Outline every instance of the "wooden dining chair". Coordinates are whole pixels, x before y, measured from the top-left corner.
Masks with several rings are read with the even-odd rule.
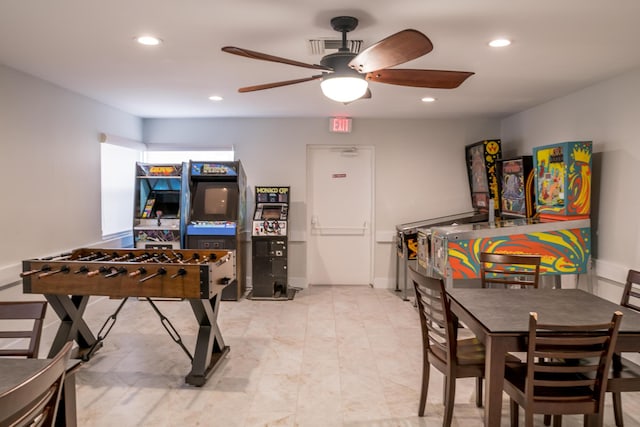
[[[613,408],[616,427],[624,427],[622,404],[622,392],[636,392],[640,391],[640,365],[624,357],[618,353],[614,353],[612,357],[612,361],[607,382],[607,391],[612,393]],[[620,304],[625,307],[640,312],[640,271],[633,270],[629,270]],[[550,425],[550,417],[545,417],[545,425]]]
[[[506,287],[512,286],[521,287],[529,287],[538,288],[541,257],[537,255],[503,254],[499,253],[481,252],[479,258],[481,273],[481,283],[483,288],[487,288],[495,286]]]
[[[450,305],[442,280],[426,276],[409,267],[409,274],[414,286],[422,333],[423,349],[423,360],[422,383],[419,407],[419,415],[424,417],[430,373],[431,364],[445,376],[444,411],[443,427],[451,425],[455,395],[456,378],[476,377],[476,403],[477,407],[482,407],[482,380],[484,376],[485,354],[485,348],[477,338],[457,339],[457,322],[450,310]]]
[[[0,321],[4,320],[9,321],[33,321],[30,329],[25,329],[21,325],[20,330],[14,330],[11,328],[3,328],[0,322],[0,339],[7,339],[24,340],[25,345],[18,348],[12,348],[0,349],[0,356],[18,356],[30,358],[38,358],[39,347],[47,305],[47,301],[4,301],[0,303]]]
[[[585,426],[590,417],[598,417],[598,425],[602,425],[603,406],[609,370],[622,316],[621,312],[615,312],[610,322],[604,324],[582,325],[554,325],[538,323],[537,313],[530,313],[527,355],[526,363],[518,365],[511,364],[506,367],[504,389],[511,401],[511,427],[518,427],[518,408],[523,407],[525,414],[525,427],[533,427],[533,414],[544,414],[553,415],[554,426],[560,426],[562,414],[585,414]]]
[[[58,354],[47,364],[33,375],[17,385],[0,393],[0,426],[53,426],[55,419],[66,369],[73,343],[68,341]]]
[[[640,391],[640,365],[637,364],[625,358],[620,354],[614,354],[611,371],[608,382],[607,391],[612,393],[615,422],[617,427],[624,427],[621,392],[635,392]],[[620,305],[631,309],[640,312],[640,271],[630,270],[629,269]]]

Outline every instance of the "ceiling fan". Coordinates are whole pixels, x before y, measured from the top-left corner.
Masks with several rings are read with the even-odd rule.
[[[324,56],[318,64],[309,64],[232,46],[223,47],[221,51],[249,58],[292,65],[321,71],[322,73],[305,78],[269,83],[239,88],[239,92],[243,93],[285,86],[320,79],[323,93],[329,98],[339,102],[349,103],[358,99],[371,98],[371,92],[368,88],[368,81],[405,86],[444,89],[453,89],[462,84],[474,72],[414,69],[391,69],[391,67],[404,63],[429,53],[433,48],[431,41],[423,34],[417,30],[407,29],[394,34],[382,40],[359,53],[352,53],[348,47],[346,34],[357,27],[358,21],[355,17],[340,16],[331,19],[331,27],[342,34],[342,44],[338,51]]]

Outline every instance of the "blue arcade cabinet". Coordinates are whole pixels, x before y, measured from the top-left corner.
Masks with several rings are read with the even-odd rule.
[[[212,162],[190,161],[188,168],[187,190],[188,198],[188,217],[184,239],[184,247],[188,249],[217,250],[225,250],[234,251],[235,269],[236,277],[223,291],[221,300],[238,300],[243,296],[246,289],[246,281],[244,253],[241,240],[241,234],[244,230],[246,206],[246,177],[240,162]]]

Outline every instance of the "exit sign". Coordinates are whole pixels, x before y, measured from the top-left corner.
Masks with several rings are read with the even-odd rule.
[[[347,117],[331,117],[330,120],[330,131],[338,133],[351,133],[352,119]]]

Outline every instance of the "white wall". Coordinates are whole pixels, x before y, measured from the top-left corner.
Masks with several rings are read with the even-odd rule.
[[[138,140],[142,140],[142,124],[140,119],[33,77],[0,65],[0,165],[2,244],[0,248],[0,285],[17,281],[22,260],[61,252],[101,242],[100,189],[100,153],[98,133],[105,132]]]
[[[477,119],[443,121],[354,119],[352,134],[332,134],[328,132],[328,119],[171,119],[143,120],[9,68],[0,66],[0,180],[4,185],[0,221],[3,226],[3,244],[0,248],[0,285],[17,280],[21,260],[55,253],[78,247],[101,243],[100,216],[99,148],[96,134],[103,132],[153,143],[219,146],[234,145],[245,167],[250,185],[290,185],[292,189],[292,231],[293,235],[291,275],[304,284],[306,272],[306,185],[305,157],[307,144],[373,145],[376,152],[376,221],[375,276],[377,285],[390,287],[395,275],[395,254],[391,241],[396,224],[467,210],[470,206],[463,152],[463,145],[485,138],[502,137],[505,156],[529,153],[534,146],[567,140],[588,139],[594,142],[593,208],[594,253],[601,293],[610,292],[614,300],[619,289],[607,290],[604,285],[622,281],[628,268],[640,268],[639,173],[640,139],[640,70],[635,70],[507,118],[501,121]]]
[[[499,129],[498,120],[469,119],[465,120],[400,120],[354,119],[352,134],[333,134],[329,132],[329,119],[148,119],[144,120],[145,143],[217,146],[234,145],[237,157],[243,164],[251,191],[248,198],[253,199],[253,186],[258,185],[291,185],[291,240],[289,256],[289,275],[293,285],[306,286],[306,145],[334,144],[339,145],[369,145],[375,147],[376,224],[375,271],[375,283],[377,287],[395,287],[395,254],[392,240],[397,224],[471,210],[464,152],[464,145],[484,139],[497,137]],[[249,207],[249,217],[253,211],[252,202]]]
[[[594,232],[593,251],[596,262],[596,275],[606,280],[598,280],[596,291],[619,302],[620,286],[614,285],[624,281],[628,268],[640,269],[640,141],[640,68],[512,116],[502,121],[501,135],[503,142],[512,154],[530,154],[533,147],[562,141],[583,140],[593,140],[594,154],[593,158],[592,225]]]

